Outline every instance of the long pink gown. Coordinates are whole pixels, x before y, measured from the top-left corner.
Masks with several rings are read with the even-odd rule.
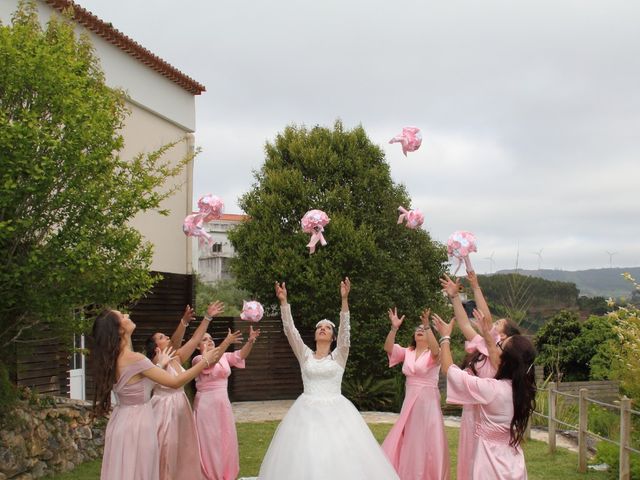
[[[464,405],[473,405],[477,407],[476,425],[475,430],[476,440],[470,477],[474,480],[527,480],[527,475],[524,456],[519,446],[515,448],[509,445],[510,437],[510,424],[514,413],[511,381],[506,379],[482,378],[473,375],[453,365],[449,369],[447,373],[447,402]]]
[[[406,378],[406,392],[399,418],[384,440],[382,447],[387,457],[391,462],[402,480],[440,480],[449,478],[449,458],[448,445],[440,403],[440,394],[438,389],[439,363],[432,357],[431,352],[426,352],[416,359],[415,350],[402,347],[396,343],[389,357],[390,368],[403,362],[402,370]]]
[[[476,429],[477,407],[473,405],[463,405],[459,437],[458,452],[457,475],[457,480],[471,480],[472,462],[477,441],[475,433]],[[469,354],[478,351],[486,357],[480,361],[476,362],[475,367],[478,377],[483,378],[493,378],[497,370],[492,366],[488,357],[488,349],[484,337],[477,335],[470,341],[465,342],[465,349]],[[469,368],[467,371],[471,374],[473,374]]]
[[[154,383],[146,377],[131,384],[127,384],[132,377],[144,371],[155,367],[149,359],[144,358],[125,367],[113,388],[116,403],[107,425],[105,436],[105,444],[100,479],[105,480],[159,480],[159,454],[154,413],[150,402],[151,394]]]
[[[191,406],[183,388],[173,389],[159,385],[155,385],[151,401],[156,419],[157,434],[160,456],[159,460],[160,470],[160,480],[201,480],[202,476],[199,467],[200,461],[197,434]],[[165,369],[169,373],[177,377],[178,373],[169,363]],[[185,370],[180,366],[181,371]]]
[[[201,462],[204,477],[208,480],[235,480],[239,472],[239,456],[237,435],[233,413],[227,390],[228,378],[231,373],[231,367],[244,368],[245,362],[240,355],[240,350],[232,353],[225,353],[215,365],[206,369],[196,378],[197,392],[194,403],[194,414],[199,441]],[[202,360],[202,356],[198,355],[193,360],[193,366]]]

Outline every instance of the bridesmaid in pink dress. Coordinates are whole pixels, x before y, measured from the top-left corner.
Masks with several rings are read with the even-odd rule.
[[[194,465],[200,465],[200,459],[197,433],[190,402],[182,387],[176,389],[155,385],[151,401],[157,424],[157,435],[160,454],[160,480],[201,480],[200,472],[194,469]],[[147,357],[156,361],[156,357],[161,350],[170,346],[176,349],[176,356],[164,369],[173,377],[185,371],[182,365],[189,359],[197,347],[206,331],[212,318],[224,312],[224,303],[216,302],[207,306],[207,313],[193,335],[184,345],[180,346],[189,317],[193,317],[193,311],[188,307],[174,335],[170,338],[159,332],[152,334],[147,341],[146,348]]]
[[[447,402],[475,406],[477,415],[475,428],[476,440],[470,476],[474,480],[527,480],[527,474],[524,456],[520,447],[529,418],[535,406],[535,376],[532,368],[536,353],[530,341],[522,335],[514,335],[508,338],[502,343],[497,372],[494,378],[481,378],[459,368],[453,364],[449,343],[453,322],[447,324],[435,315],[435,325],[441,335],[440,341],[442,370],[447,374]],[[478,324],[487,343],[490,356],[496,347],[491,336],[491,322],[480,313]]]
[[[499,361],[499,354],[495,354],[491,358],[485,339],[475,331],[462,304],[459,294],[459,282],[453,282],[446,274],[441,283],[453,306],[457,323],[466,339],[465,349],[468,353],[464,360],[461,369],[481,378],[493,378],[496,374]],[[476,437],[477,407],[473,405],[463,405],[459,435],[457,473],[457,480],[470,480],[473,467],[472,460],[477,443]],[[514,323],[500,318],[491,329],[492,344],[495,344],[508,337],[521,332]],[[490,320],[491,316],[488,305],[484,297],[475,272],[469,270],[468,277],[479,312]]]
[[[248,340],[242,348],[234,352],[224,353],[219,362],[210,368],[206,368],[196,379],[197,391],[194,402],[194,415],[198,435],[203,476],[208,480],[235,480],[239,472],[239,458],[238,443],[234,417],[228,395],[227,388],[228,378],[231,373],[231,367],[245,368],[245,360],[249,355],[260,333],[259,329],[254,330],[250,325]],[[215,348],[215,344],[211,336],[207,332],[199,346],[200,352],[204,353]],[[202,354],[193,358],[193,366],[202,361]]]
[[[438,389],[439,365],[439,345],[429,325],[430,310],[426,309],[421,316],[422,323],[415,330],[412,346],[406,349],[395,343],[395,336],[405,317],[398,318],[397,309],[388,311],[391,324],[391,329],[386,339],[384,348],[389,358],[390,367],[403,363],[402,370],[406,377],[406,392],[399,418],[381,446],[402,480],[441,480],[449,478],[449,458],[448,445],[440,403],[440,394]]]
[[[110,411],[112,390],[117,401],[107,424],[101,475],[101,480],[159,480],[159,451],[157,442],[155,417],[149,400],[153,384],[157,383],[173,388],[179,388],[202,372],[205,367],[215,364],[231,342],[226,341],[217,349],[205,353],[205,361],[175,376],[170,375],[142,355],[131,350],[131,335],[136,326],[127,315],[115,310],[104,310],[96,319],[93,326],[91,357],[96,385],[94,407],[96,415],[105,415]],[[167,348],[158,354],[158,362],[162,365],[170,362],[173,353],[171,348]]]

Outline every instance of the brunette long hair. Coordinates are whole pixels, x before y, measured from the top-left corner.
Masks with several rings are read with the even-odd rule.
[[[509,445],[516,447],[521,443],[530,416],[535,408],[535,400],[536,390],[534,369],[532,366],[536,356],[536,351],[532,343],[527,337],[520,335],[514,335],[505,343],[501,357],[501,362],[495,377],[497,379],[508,379],[512,381],[512,395],[514,414],[510,426],[510,440]]]
[[[94,322],[92,333],[93,346],[90,353],[93,367],[95,384],[94,401],[94,414],[99,415],[105,415],[111,407],[111,391],[116,381],[116,367],[121,348],[120,325],[120,319],[115,311],[108,309],[99,314]]]

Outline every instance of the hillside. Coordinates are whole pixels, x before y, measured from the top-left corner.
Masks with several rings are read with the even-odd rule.
[[[518,270],[517,274],[553,281],[567,282],[574,283],[577,287],[581,295],[592,297],[601,296],[606,298],[611,297],[616,298],[623,297],[627,298],[631,297],[632,291],[632,285],[622,277],[622,273],[629,272],[635,279],[640,279],[640,267],[631,267],[629,268],[608,268],[577,271],[549,270],[545,269],[537,270]],[[515,273],[515,270],[501,270],[496,274],[504,274]]]

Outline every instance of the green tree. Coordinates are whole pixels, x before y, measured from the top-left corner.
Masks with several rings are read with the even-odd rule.
[[[125,160],[116,154],[124,144],[120,131],[128,114],[123,91],[106,87],[103,73],[88,37],[74,34],[74,23],[67,19],[51,19],[44,29],[39,23],[34,2],[22,2],[8,25],[0,24],[0,253],[3,263],[0,272],[0,343],[3,347],[34,332],[57,338],[82,325],[83,314],[90,307],[123,304],[144,294],[154,284],[149,272],[152,248],[127,222],[140,212],[159,209],[160,202],[175,191],[176,186],[165,186],[167,180],[181,171],[189,157],[172,167],[162,155],[176,144],[169,144],[152,153]]]
[[[538,350],[538,356],[537,363],[543,365],[548,373],[553,373],[556,379],[568,381],[579,380],[587,380],[589,376],[588,366],[583,362],[579,344],[575,340],[582,334],[582,326],[576,314],[572,312],[562,311],[546,323],[538,332],[536,336],[536,346]]]
[[[426,306],[436,307],[443,304],[438,279],[443,271],[446,253],[442,246],[433,242],[424,230],[410,230],[397,223],[397,206],[410,207],[410,200],[403,186],[394,184],[382,150],[371,142],[361,126],[347,131],[338,120],[333,128],[288,126],[273,142],[266,145],[266,159],[251,190],[240,198],[240,205],[251,219],[235,228],[229,236],[238,254],[232,266],[240,287],[249,291],[275,314],[274,281],[285,281],[289,290],[289,298],[297,324],[310,327],[323,317],[336,319],[340,305],[338,284],[342,277],[350,276],[353,286],[350,297],[352,332],[347,378],[357,373],[358,378],[389,376],[382,347],[388,327],[387,309],[394,305],[417,324],[419,310]],[[332,218],[324,233],[329,244],[310,256],[306,246],[310,236],[301,231],[300,220],[309,209],[322,209]]]

